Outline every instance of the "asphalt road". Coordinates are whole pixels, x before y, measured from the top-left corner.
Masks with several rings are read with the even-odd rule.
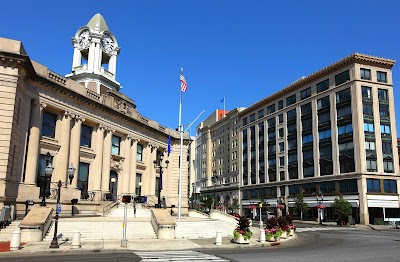
[[[221,249],[189,251],[148,252],[136,253],[131,252],[117,253],[81,253],[74,255],[51,254],[44,256],[7,257],[2,257],[0,261],[21,262],[31,261],[34,262],[44,261],[73,262],[87,262],[91,261],[102,262],[106,262],[115,261],[120,262],[153,261],[229,261],[246,262],[259,261],[300,262],[321,261],[325,262],[338,261],[344,262],[348,261],[355,262],[375,262],[386,261],[384,262],[400,261],[400,230],[384,230],[380,231],[372,230],[325,230],[298,233],[297,239],[272,247],[240,249],[233,249],[225,250]]]

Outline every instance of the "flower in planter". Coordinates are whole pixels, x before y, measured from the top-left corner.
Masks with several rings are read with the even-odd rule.
[[[296,230],[296,226],[292,224],[288,227],[291,227],[289,228],[295,231]]]
[[[237,239],[242,235],[244,240],[247,240],[251,238],[252,234],[250,227],[249,219],[245,216],[241,216],[239,219],[238,223],[238,227],[233,231],[234,238]]]
[[[271,229],[266,228],[265,230],[266,236],[268,241],[274,241],[274,234],[276,233],[276,229],[275,228],[271,228]]]

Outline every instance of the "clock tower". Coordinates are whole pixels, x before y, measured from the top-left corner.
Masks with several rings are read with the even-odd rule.
[[[116,61],[120,51],[118,44],[114,35],[110,32],[102,14],[95,14],[90,20],[87,25],[78,29],[75,35],[72,39],[72,43],[74,47],[74,51],[72,67],[72,72],[65,76],[80,83],[86,87],[86,88],[99,94],[103,94],[109,89],[119,91],[121,86],[116,80]]]

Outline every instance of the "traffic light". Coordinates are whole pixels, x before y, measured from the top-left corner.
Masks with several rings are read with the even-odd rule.
[[[131,196],[129,195],[123,195],[122,198],[122,202],[125,203],[130,203],[131,201]]]

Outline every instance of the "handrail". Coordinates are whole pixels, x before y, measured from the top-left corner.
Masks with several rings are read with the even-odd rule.
[[[116,205],[119,205],[121,198],[121,196],[117,196],[119,197],[106,205],[104,206],[103,207],[103,215],[104,217],[106,213],[110,213],[111,209]]]

